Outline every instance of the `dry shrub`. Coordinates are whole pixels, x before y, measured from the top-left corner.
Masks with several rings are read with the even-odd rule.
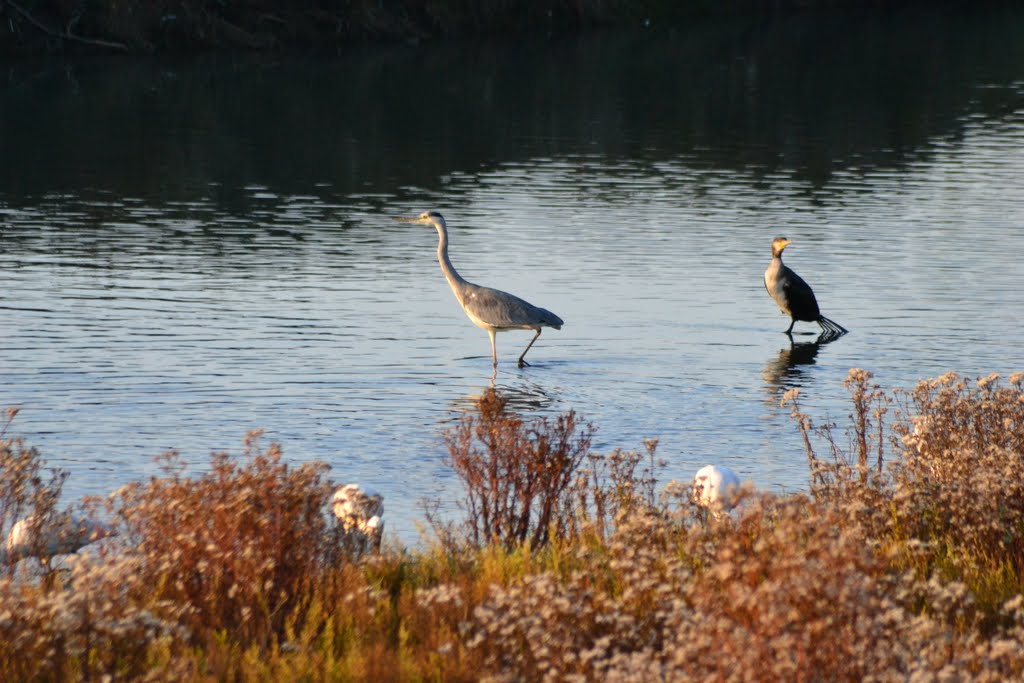
[[[587,681],[710,680],[804,681],[1009,680],[1024,674],[1024,601],[1019,599],[1002,607],[1003,614],[1015,625],[994,638],[985,637],[977,628],[970,592],[961,584],[934,579],[924,582],[893,569],[860,527],[848,528],[843,510],[802,497],[757,496],[739,520],[681,527],[666,515],[648,511],[620,524],[602,548],[579,548],[572,570],[540,568],[507,585],[494,585],[474,608],[469,591],[447,584],[421,601],[422,609],[434,609],[439,603],[472,612],[449,651],[464,652],[485,680]]]
[[[328,621],[330,652],[346,654],[342,676],[365,680],[403,677],[439,680],[944,680],[1013,680],[1024,676],[1024,607],[1018,582],[980,606],[975,586],[928,569],[940,546],[925,532],[941,533],[947,547],[956,540],[940,525],[917,530],[907,519],[927,525],[925,492],[952,483],[894,440],[903,427],[884,423],[892,400],[865,371],[853,371],[848,380],[853,409],[845,440],[832,424],[817,432],[795,407],[807,440],[813,496],[750,496],[742,515],[699,521],[686,505],[674,510],[670,502],[684,500],[686,486],[668,490],[657,505],[653,441],[645,454],[616,451],[605,457],[586,453],[592,428],[579,428],[572,413],[558,421],[527,423],[508,413],[499,395],[485,395],[478,412],[448,434],[452,464],[467,487],[467,546],[442,543],[433,556],[417,555],[409,562],[386,557],[363,575],[364,589],[350,589],[345,608]],[[1017,448],[1003,433],[984,436],[986,431],[1014,429],[1016,417],[1007,405],[1020,397],[992,391],[988,407],[974,400],[970,410],[996,410],[1000,419],[965,420],[980,434],[975,441]],[[941,463],[965,456],[964,438],[957,436]],[[828,455],[821,459],[811,446],[814,434],[826,437]],[[942,401],[915,404],[921,415],[944,411]],[[938,456],[935,443],[923,451]]]
[[[783,404],[788,403],[803,437],[810,471],[810,487],[812,495],[820,502],[846,500],[867,495],[883,486],[885,455],[891,440],[886,438],[884,417],[892,400],[873,380],[872,373],[859,369],[852,369],[844,383],[851,395],[853,410],[849,417],[850,425],[846,430],[846,447],[842,446],[835,432],[836,425],[829,423],[815,429],[811,418],[799,410],[799,389],[791,389],[783,396]],[[828,460],[816,452],[812,439],[816,434],[827,443],[829,454]]]
[[[403,605],[403,621],[409,633],[408,643],[424,678],[443,681],[476,680],[480,670],[472,665],[472,657],[467,657],[464,642],[472,610],[479,601],[474,594],[476,590],[467,573],[449,577],[451,581],[423,587],[412,586]]]
[[[787,396],[804,437],[812,472],[812,491],[816,499],[841,511],[847,527],[858,526],[897,569],[911,569],[921,586],[933,580],[964,583],[971,598],[967,616],[957,618],[953,626],[961,637],[974,628],[989,636],[1005,630],[1014,621],[1004,611],[1004,604],[1024,591],[1024,430],[1024,375],[1014,374],[1006,387],[995,374],[971,383],[954,373],[920,383],[912,391],[883,392],[865,370],[851,370],[848,380],[854,407],[845,447],[840,444],[832,424],[814,431],[810,419],[800,411],[795,394]],[[830,463],[816,455],[811,436],[823,436],[831,456]],[[935,610],[926,590],[908,604],[915,610]],[[891,403],[899,405],[889,426],[882,423]]]
[[[325,509],[334,487],[324,476],[325,465],[313,463],[293,467],[283,463],[278,445],[263,449],[257,432],[248,436],[243,459],[215,453],[208,472],[188,479],[177,454],[163,456],[163,473],[146,483],[125,486],[108,499],[118,536],[64,560],[41,581],[21,564],[0,581],[0,680],[89,680],[95,678],[184,680],[204,675],[236,680],[251,674],[307,677],[337,669],[348,676],[391,678],[397,669],[394,657],[382,657],[396,642],[393,614],[371,584],[372,576],[355,559],[361,554],[347,545],[343,527]],[[60,487],[45,488],[38,454],[15,440],[3,441],[4,509],[12,519],[40,509],[32,500],[55,501]],[[332,657],[351,652],[358,663],[335,667]]]
[[[1024,669],[1024,635],[1019,604],[1002,605],[999,611],[1013,626],[992,639],[982,632],[970,592],[963,584],[932,578],[926,581],[893,565],[867,526],[851,522],[851,510],[833,500],[819,503],[799,495],[780,498],[764,494],[750,502],[738,522],[691,528],[685,538],[685,552],[700,566],[683,590],[687,607],[668,623],[663,656],[658,660],[667,680],[849,681],[958,680],[1000,681],[1019,678]],[[628,681],[628,670],[619,668],[617,678]]]
[[[918,620],[900,606],[902,586],[860,535],[844,530],[842,516],[799,496],[781,499],[763,495],[751,503],[738,523],[723,521],[681,527],[673,517],[651,509],[622,520],[603,548],[578,549],[577,566],[570,572],[544,571],[530,574],[508,586],[493,586],[486,599],[474,609],[464,645],[493,680],[764,680],[870,680],[873,674],[893,680],[919,668],[915,662],[936,628],[931,620]]]
[[[614,610],[607,595],[589,588],[586,575],[577,574],[566,579],[547,573],[531,574],[510,587],[495,586],[488,600],[474,611],[473,619],[474,631],[467,643],[468,648],[479,653],[485,671],[495,674],[511,674],[512,680],[541,680],[548,676],[558,681],[570,673],[589,672],[592,668],[590,653],[603,639],[614,640],[619,633],[612,617]]]
[[[181,621],[193,634],[222,631],[241,644],[268,644],[282,634],[287,620],[303,607],[324,573],[324,568],[339,560],[338,528],[332,529],[323,512],[332,488],[323,477],[326,466],[314,462],[291,467],[281,461],[281,449],[275,444],[264,450],[260,445],[258,431],[246,437],[246,458],[240,462],[223,453],[213,455],[210,471],[197,478],[182,477],[183,466],[175,452],[165,456],[164,474],[145,485],[130,485],[121,491],[118,515],[124,519],[131,552],[139,559],[138,570],[154,599],[188,607]]]
[[[166,614],[161,618],[136,603],[137,594],[149,592],[134,563],[95,552],[60,563],[60,570],[46,573],[41,581],[30,560],[20,563],[17,557],[8,557],[0,583],[0,681],[89,679],[100,674],[117,677],[129,671],[138,672],[153,664],[153,645],[179,643],[184,631],[176,624],[177,608],[168,603],[157,606]],[[8,409],[7,421],[0,433],[0,530],[5,538],[14,522],[31,517],[36,523],[29,526],[28,554],[46,557],[46,531],[71,511],[57,509],[65,474],[58,471],[44,477],[44,464],[37,450],[26,446],[21,438],[6,438],[7,429],[18,410]]]
[[[461,631],[463,652],[494,680],[835,680],[891,679],[937,671],[961,654],[978,650],[946,624],[969,618],[970,600],[946,599],[951,606],[922,616],[908,607],[960,594],[942,583],[923,594],[909,577],[894,571],[870,534],[872,514],[865,502],[879,500],[886,490],[880,470],[886,433],[881,422],[889,403],[867,373],[855,373],[848,382],[855,407],[848,451],[840,448],[827,427],[834,462],[825,464],[809,449],[816,477],[815,498],[753,496],[738,523],[728,517],[699,524],[687,507],[673,513],[666,501],[684,496],[668,490],[661,506],[654,505],[654,444],[649,444],[650,469],[641,468],[642,456],[617,452],[605,460],[595,455],[577,481],[577,515],[594,514],[603,542],[574,545],[572,560],[559,559],[556,570],[532,571],[509,583],[493,584]],[[445,585],[446,602],[467,610],[473,599],[472,591]]]
[[[886,577],[885,567],[856,529],[849,529],[844,516],[798,495],[782,499],[765,496],[749,507],[737,526],[719,525],[715,546],[697,545],[693,550],[711,552],[684,593],[692,611],[680,613],[669,662],[672,669],[689,677],[740,680],[863,680],[871,673],[888,672],[895,678],[917,653],[909,639],[910,621],[897,602],[894,583]]]
[[[187,633],[178,623],[184,608],[167,602],[143,606],[137,598],[149,591],[136,562],[130,559],[90,556],[75,562],[65,578],[66,585],[48,588],[38,584],[0,578],[0,680],[88,680],[103,675],[115,678],[134,677],[158,664],[170,678],[173,671],[179,677],[189,670],[185,663],[171,661],[171,653],[182,653]],[[164,656],[157,654],[162,647]]]
[[[19,410],[10,408],[5,411],[6,420],[0,430],[0,562],[7,577],[13,575],[15,558],[7,558],[3,550],[3,543],[15,522],[30,516],[39,521],[35,529],[46,528],[60,513],[57,507],[66,473],[62,471],[51,471],[48,477],[44,474],[43,462],[36,448],[26,446],[21,437],[7,437],[8,429]],[[38,551],[44,542],[36,532],[30,544]]]
[[[786,394],[804,437],[812,474],[812,492],[818,500],[843,506],[853,521],[866,525],[880,542],[902,546],[925,577],[937,568],[976,582],[993,584],[989,605],[996,608],[1024,585],[1024,374],[1013,374],[1008,387],[994,374],[971,383],[954,373],[921,382],[912,390],[886,393],[873,382],[871,373],[854,369],[847,380],[854,408],[845,449],[840,443],[831,424],[814,431],[810,418],[800,411],[795,393]],[[818,456],[811,439],[813,433],[823,437],[831,456],[830,462]],[[883,418],[893,401],[900,405],[887,437]],[[911,541],[928,552],[907,552],[906,544]]]
[[[574,545],[572,562],[561,558],[553,570],[540,568],[508,583],[497,584],[473,607],[471,591],[445,587],[446,598],[472,614],[462,629],[461,650],[494,680],[1013,680],[1024,676],[1024,603],[1019,576],[1020,489],[1024,482],[1020,461],[1024,403],[1017,374],[1005,388],[992,376],[972,387],[952,375],[919,385],[907,401],[912,424],[886,419],[896,398],[879,387],[869,372],[853,370],[847,380],[853,408],[845,433],[830,423],[816,430],[790,394],[805,441],[812,475],[811,496],[751,496],[741,516],[696,523],[692,515],[647,503],[646,480],[636,455],[591,462],[601,473],[582,471],[580,479],[595,489],[577,507],[577,515],[614,508],[615,514],[595,514],[595,520],[615,519],[600,540]],[[980,563],[989,568],[988,581],[1003,584],[980,598],[978,575],[964,570]],[[827,456],[815,452],[814,437],[824,437]]]
[[[488,389],[478,401],[477,414],[464,416],[459,424],[445,434],[451,466],[464,485],[466,496],[462,504],[467,514],[465,529],[467,539],[475,548],[494,542],[509,548],[526,543],[536,547],[545,544],[553,533],[564,538],[572,526],[574,508],[572,490],[579,467],[590,446],[593,430],[589,424],[579,425],[574,412],[570,411],[551,421],[541,417],[529,424],[507,409],[507,400],[493,389]]]
[[[900,526],[914,538],[944,546],[954,562],[1010,569],[1020,581],[1024,574],[1024,388],[1024,373],[1011,376],[1009,386],[1003,385],[995,374],[971,383],[952,372],[937,379],[920,382],[913,391],[903,394],[910,423],[900,426],[904,447],[898,467],[894,467]]]
[[[491,675],[516,680],[606,680],[607,671],[625,659],[640,665],[637,654],[661,652],[666,625],[674,612],[682,607],[680,596],[689,572],[680,560],[667,550],[665,520],[648,511],[623,520],[604,548],[577,548],[576,568],[567,572],[542,571],[530,574],[508,586],[493,586],[484,601],[474,609],[466,634],[466,649],[476,656],[482,669]]]
[[[657,439],[645,439],[645,453],[616,449],[606,455],[591,453],[587,457],[587,466],[581,469],[580,475],[574,485],[577,506],[573,537],[578,538],[584,530],[591,529],[602,539],[614,530],[617,520],[624,520],[636,513],[652,509],[658,504],[657,487],[657,470],[665,464],[656,460]]]
[[[136,679],[146,676],[179,680],[534,680],[541,681],[756,680],[761,681],[1024,680],[1024,602],[1020,577],[1022,376],[968,383],[951,374],[903,394],[901,411],[864,371],[853,371],[847,381],[854,407],[845,433],[832,424],[817,431],[790,395],[807,447],[812,479],[810,495],[777,496],[747,492],[743,506],[729,515],[702,519],[686,501],[689,485],[670,482],[658,499],[654,442],[642,453],[587,454],[593,428],[579,425],[573,414],[528,423],[508,413],[497,394],[485,396],[478,411],[448,434],[452,463],[468,488],[463,543],[446,536],[426,552],[389,549],[358,564],[325,507],[332,490],[319,465],[285,466],[276,445],[264,450],[253,436],[242,460],[216,455],[208,474],[187,480],[175,455],[167,458],[164,475],[117,494],[122,543],[80,559],[65,582],[0,579],[0,680]],[[40,472],[34,451],[5,441],[9,460],[23,464],[9,472]],[[9,474],[5,490],[30,491],[46,485],[38,475]],[[824,458],[814,450],[818,436],[826,442]],[[7,495],[12,506],[32,499]]]

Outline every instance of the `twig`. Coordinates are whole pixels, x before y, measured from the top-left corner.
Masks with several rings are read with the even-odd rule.
[[[63,40],[72,41],[97,46],[121,50],[127,52],[129,47],[121,43],[97,39],[93,39],[76,36],[68,32],[61,32],[55,31],[38,20],[29,12],[11,0],[5,0],[6,4],[30,23],[48,35]]]

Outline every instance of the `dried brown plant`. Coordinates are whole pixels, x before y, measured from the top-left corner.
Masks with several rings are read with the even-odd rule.
[[[936,379],[920,382],[912,391],[900,393],[907,419],[897,429],[903,444],[894,474],[899,523],[906,534],[925,542],[943,546],[946,559],[962,566],[973,565],[1003,569],[1015,578],[1018,587],[1024,584],[1024,385],[1024,373],[1013,374],[1007,386],[996,374],[971,382],[952,372]]]
[[[182,676],[189,668],[187,661],[169,661],[172,654],[184,653],[187,633],[181,623],[186,607],[172,603],[138,599],[150,591],[136,561],[128,558],[93,556],[74,563],[65,573],[63,586],[53,587],[8,579],[0,582],[0,681],[122,679],[129,672],[142,672],[156,665],[162,656],[165,675]]]
[[[4,575],[11,575],[17,558],[7,556],[2,546],[12,527],[20,520],[31,518],[37,521],[28,543],[32,554],[42,553],[44,541],[37,531],[43,529],[59,515],[58,505],[63,484],[67,476],[66,472],[55,470],[47,475],[44,470],[44,464],[37,449],[26,446],[22,438],[8,436],[8,430],[19,410],[11,408],[5,411],[5,420],[0,429],[0,567]]]
[[[602,538],[610,534],[617,524],[633,514],[654,508],[658,504],[657,483],[657,471],[666,464],[656,458],[658,439],[646,439],[644,452],[616,449],[606,455],[595,453],[588,454],[586,464],[581,470],[574,486],[576,501],[576,516],[574,521],[572,537],[577,539],[590,529]]]
[[[850,392],[853,411],[849,416],[850,424],[846,431],[846,447],[842,445],[836,433],[836,425],[831,422],[815,429],[812,419],[800,410],[798,389],[792,389],[783,396],[783,403],[789,405],[803,437],[811,476],[811,492],[819,500],[840,499],[854,495],[861,495],[878,484],[878,478],[884,474],[884,457],[891,440],[886,438],[884,418],[893,399],[874,382],[872,373],[859,369],[852,369],[844,383]],[[827,459],[818,454],[813,443],[813,437],[821,437],[825,442],[831,457]]]
[[[989,616],[985,621],[991,628],[1004,602],[1024,589],[1024,429],[1024,374],[1012,374],[1008,387],[994,374],[972,383],[955,373],[920,382],[912,391],[883,392],[866,370],[852,370],[847,381],[854,407],[847,448],[840,445],[833,424],[814,430],[810,418],[801,411],[796,393],[787,394],[805,441],[812,474],[812,492],[818,501],[834,503],[847,514],[847,526],[857,523],[867,527],[866,533],[888,552],[898,555],[900,564],[914,569],[921,580],[929,580],[935,572],[967,581]],[[832,458],[829,462],[818,456],[812,443],[815,436],[823,437]],[[882,419],[893,403],[898,405],[887,437]]]
[[[214,454],[209,471],[193,479],[183,476],[183,466],[176,452],[164,456],[164,474],[145,484],[123,487],[116,503],[118,517],[124,520],[125,536],[154,599],[188,607],[183,623],[190,632],[227,630],[238,642],[266,644],[282,633],[286,620],[302,607],[327,566],[339,560],[338,528],[333,529],[324,513],[334,487],[324,478],[326,467],[318,462],[291,467],[282,460],[279,446],[261,447],[259,431],[246,437],[244,458],[239,460],[224,453]]]
[[[421,551],[386,547],[370,557],[345,546],[342,527],[326,508],[333,488],[320,465],[287,466],[277,445],[263,448],[254,434],[242,459],[216,454],[205,474],[186,478],[179,457],[170,455],[160,476],[118,491],[110,507],[123,532],[110,544],[80,556],[55,580],[0,576],[0,680],[125,680],[748,681],[1024,681],[1024,584],[1022,577],[1024,375],[969,381],[950,374],[906,392],[886,392],[859,369],[847,379],[853,407],[847,427],[814,428],[795,395],[788,396],[806,444],[812,482],[808,493],[782,496],[750,491],[732,515],[704,519],[687,502],[689,485],[670,482],[659,492],[654,442],[643,453],[588,454],[592,429],[569,414],[558,419],[526,421],[512,414],[497,394],[487,396],[448,436],[453,465],[467,489],[460,537],[442,527],[436,543]],[[38,454],[8,439],[7,503],[15,518],[24,515],[35,487],[46,487]]]
[[[466,538],[476,548],[491,543],[499,543],[509,548],[526,543],[536,547],[545,544],[553,534],[565,536],[573,523],[574,503],[571,494],[578,470],[590,447],[593,430],[589,424],[578,424],[575,413],[570,411],[553,419],[539,418],[528,424],[507,408],[508,400],[494,389],[489,389],[479,398],[476,415],[468,415],[445,434],[450,464],[464,486],[466,495],[462,503],[466,513]]]

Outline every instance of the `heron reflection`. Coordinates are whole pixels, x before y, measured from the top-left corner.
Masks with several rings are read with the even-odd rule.
[[[473,393],[454,399],[451,404],[455,411],[462,414],[476,412],[480,402],[487,394],[495,393],[506,401],[506,409],[522,415],[533,412],[546,413],[552,410],[557,400],[548,394],[542,386],[527,382],[516,385],[506,384],[496,384],[492,382],[489,386],[481,388],[478,393]]]

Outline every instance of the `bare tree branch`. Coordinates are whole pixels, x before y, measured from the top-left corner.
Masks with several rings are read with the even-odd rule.
[[[77,36],[65,31],[63,32],[53,30],[38,20],[29,12],[11,0],[5,0],[5,3],[30,23],[48,35],[54,37],[64,40],[125,51],[128,52],[128,47],[121,43]]]

